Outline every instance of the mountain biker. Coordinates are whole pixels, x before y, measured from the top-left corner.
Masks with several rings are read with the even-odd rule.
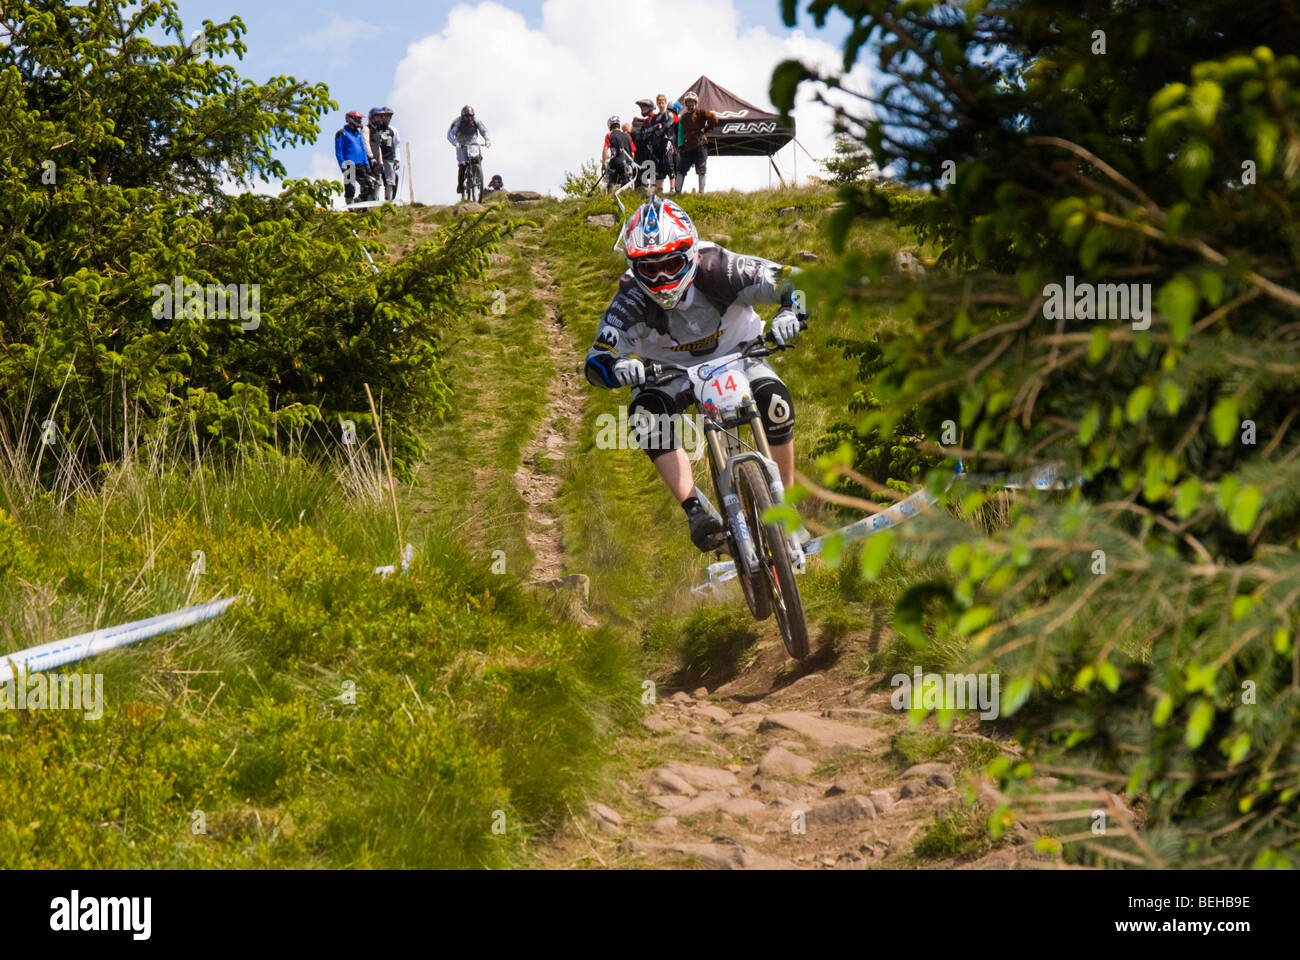
[[[492,147],[485,125],[476,119],[472,106],[467,105],[462,108],[459,116],[452,122],[447,134],[448,141],[457,148],[458,175],[457,194],[463,190],[468,158],[467,145],[473,142],[479,135],[483,138],[485,147]]]
[[[607,193],[632,178],[635,168],[635,147],[630,136],[622,130],[618,116],[610,116],[607,121],[607,128],[602,151],[602,167],[606,173],[606,187]]]
[[[502,177],[500,174],[495,174],[490,180],[487,187],[487,193],[492,193],[504,190],[504,185]]]
[[[399,167],[398,152],[400,140],[397,128],[390,124],[393,112],[388,106],[372,108],[369,112],[369,143],[373,159],[372,170],[378,177],[384,188],[384,200],[393,200],[397,194],[398,172]]]
[[[372,156],[367,136],[363,126],[364,116],[355,110],[345,114],[345,125],[336,133],[335,142],[336,160],[344,177],[345,203],[351,205],[354,201],[363,202],[373,198],[375,186],[370,170]]]
[[[753,308],[757,304],[781,304],[769,330],[782,346],[801,331],[792,293],[795,269],[762,258],[739,255],[709,241],[700,241],[691,219],[677,204],[656,194],[634,211],[619,234],[629,267],[602,318],[583,370],[592,385],[612,389],[629,385],[635,388],[627,421],[647,415],[659,429],[641,430],[642,446],[686,514],[692,541],[702,551],[717,549],[726,541],[723,526],[695,497],[692,468],[681,443],[679,417],[695,400],[688,379],[682,375],[647,386],[644,361],[666,361],[685,365],[728,353],[763,334],[763,321]],[[792,486],[794,467],[793,434],[795,415],[790,391],[764,359],[743,362],[783,484]]]
[[[699,180],[698,192],[702,194],[705,189],[706,168],[708,149],[703,133],[720,122],[718,115],[711,111],[698,109],[698,95],[691,90],[683,98],[684,109],[679,122],[679,138],[681,142],[681,149],[679,153],[674,192],[680,195],[686,176],[694,166],[697,171]]]

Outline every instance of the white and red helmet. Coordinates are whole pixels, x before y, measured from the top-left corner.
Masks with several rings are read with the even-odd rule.
[[[671,309],[680,301],[693,281],[699,263],[698,234],[688,214],[674,202],[655,195],[634,212],[623,227],[614,249],[624,252],[636,284],[665,309]]]

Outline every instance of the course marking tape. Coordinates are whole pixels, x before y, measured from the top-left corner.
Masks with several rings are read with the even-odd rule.
[[[0,654],[0,682],[6,682],[18,675],[54,669],[121,646],[218,617],[238,598],[226,598],[115,626],[104,628],[10,653]]]
[[[862,540],[914,517],[938,501],[937,497],[923,488],[878,513],[865,517],[834,532],[842,535],[845,543]],[[1068,481],[1061,478],[1055,466],[1044,467],[1023,478],[1019,475],[997,474],[974,474],[963,471],[960,464],[954,478],[989,485],[999,485],[1007,489],[1062,490],[1082,483],[1082,477],[1076,477]],[[710,592],[716,593],[719,586],[737,577],[734,560],[714,562],[707,567],[707,581],[691,589],[693,594],[700,595]],[[828,534],[809,541],[804,547],[805,557],[820,554],[827,539],[835,534]]]
[[[57,668],[115,648],[221,616],[239,597],[233,597],[192,606],[115,626],[108,627],[9,653],[0,653],[0,684],[20,675]],[[413,546],[407,543],[402,553],[400,567],[405,572],[414,558]],[[375,567],[374,572],[385,578],[397,569],[396,565]]]

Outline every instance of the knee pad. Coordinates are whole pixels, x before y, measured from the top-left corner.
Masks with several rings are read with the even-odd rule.
[[[792,439],[795,422],[795,414],[791,394],[787,386],[780,379],[767,378],[751,382],[754,399],[759,411],[767,438],[770,444],[784,444]]]
[[[636,394],[628,408],[628,424],[636,440],[652,461],[682,446],[679,418],[681,404],[667,392],[654,389],[643,389]]]

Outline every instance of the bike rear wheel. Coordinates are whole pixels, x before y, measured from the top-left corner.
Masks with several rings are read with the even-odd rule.
[[[743,503],[760,561],[760,575],[753,584],[746,584],[746,593],[752,588],[756,594],[765,594],[768,608],[775,616],[787,651],[792,658],[803,660],[810,652],[807,628],[798,587],[789,554],[786,536],[780,524],[764,524],[760,518],[772,504],[770,493],[761,469],[755,462],[739,464],[736,474],[736,489]],[[737,570],[743,584],[748,579],[738,561]]]

